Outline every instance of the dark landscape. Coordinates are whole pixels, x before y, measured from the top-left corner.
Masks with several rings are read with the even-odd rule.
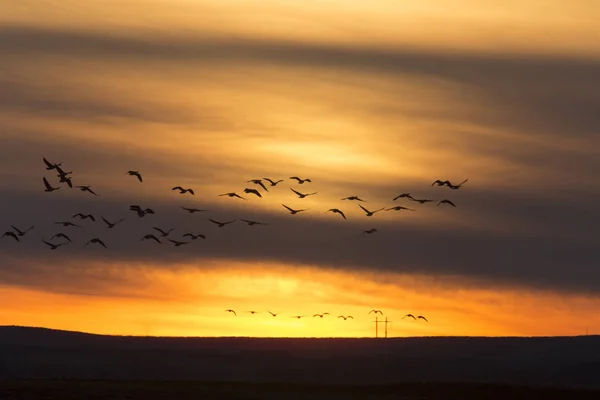
[[[600,392],[600,336],[515,338],[446,337],[369,339],[308,339],[121,337],[36,328],[0,326],[0,399],[51,398],[125,398],[129,399],[176,398],[254,399],[297,398],[359,399],[374,398],[427,399],[502,398],[579,399],[598,398]]]

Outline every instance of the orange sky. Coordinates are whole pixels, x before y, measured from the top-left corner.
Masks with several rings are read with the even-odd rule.
[[[0,240],[0,303],[0,324],[41,326],[113,334],[244,336],[374,336],[372,308],[382,309],[391,320],[389,336],[450,335],[575,335],[600,331],[600,278],[593,270],[597,228],[594,223],[599,142],[590,132],[597,130],[597,68],[600,63],[598,13],[595,2],[479,1],[213,1],[171,0],[106,2],[69,0],[0,2],[0,50],[3,54],[0,101],[1,191],[9,206],[0,210],[0,220],[6,226],[36,224],[26,243]],[[119,235],[102,254],[80,246],[71,259],[37,245],[57,231],[51,222],[70,217],[71,212],[90,212],[116,220],[125,215],[137,235],[154,225],[118,207],[137,203],[174,210],[157,217],[158,224],[208,233],[210,239],[174,256],[159,254],[136,238],[131,244]],[[176,213],[180,205],[210,209],[218,219],[248,215],[274,222],[250,235],[256,248],[235,249],[247,230],[219,230]],[[41,187],[42,157],[64,162],[81,183],[92,184],[102,195],[95,199],[67,189],[45,195]],[[390,200],[403,191],[438,200],[447,196],[459,205],[455,210],[436,206],[414,212],[383,212],[368,220],[356,205],[339,200],[345,196],[360,195],[369,209],[414,204]],[[249,186],[245,180],[266,176],[286,178],[293,175],[312,178],[314,184],[293,186],[287,181],[258,200],[236,202],[215,195]],[[457,192],[429,186],[437,178],[469,182]],[[287,219],[281,204],[310,209],[301,219]],[[169,190],[174,185],[194,187],[198,195],[182,197]],[[343,208],[349,218],[344,232],[340,216],[323,213],[332,206]],[[146,178],[141,187],[123,173],[138,168]],[[428,316],[430,323],[401,320],[408,312]],[[319,194],[305,199],[295,199],[289,188]],[[224,313],[226,308],[261,311],[256,315]],[[376,225],[381,232],[367,237],[359,233]],[[88,231],[107,237],[101,222]],[[320,320],[311,315],[327,311],[333,315]],[[344,321],[334,317],[350,313],[356,319]],[[304,321],[290,318],[298,314],[312,316]],[[275,319],[266,310],[282,312]],[[268,246],[282,247],[271,255]],[[340,231],[340,241],[328,240]]]

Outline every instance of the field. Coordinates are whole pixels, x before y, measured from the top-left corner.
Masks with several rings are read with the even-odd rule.
[[[31,380],[27,381],[0,381],[0,399],[23,400],[27,399],[64,400],[78,399],[137,400],[169,399],[176,400],[198,399],[233,400],[278,400],[282,399],[297,400],[305,399],[316,400],[322,399],[333,400],[391,399],[402,400],[446,399],[527,400],[542,399],[546,400],[561,399],[569,400],[598,399],[600,395],[599,391],[533,388],[487,384],[428,384],[422,383],[391,385],[352,386],[348,385],[309,385],[287,384],[178,382],[174,381],[134,381]]]

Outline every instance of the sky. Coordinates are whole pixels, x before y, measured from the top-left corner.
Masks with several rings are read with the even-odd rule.
[[[597,206],[600,190],[600,46],[599,10],[594,1],[508,1],[442,0],[305,1],[95,0],[0,0],[0,141],[0,221],[3,231],[35,225],[19,242],[3,236],[0,249],[0,325],[25,325],[124,335],[302,337],[374,337],[374,309],[380,309],[389,320],[387,336],[544,336],[600,333],[600,211]],[[207,236],[180,247],[139,240],[155,228],[175,229],[168,238],[180,240],[186,231]],[[74,185],[91,185],[98,196],[59,184],[55,171],[45,170],[44,157],[72,172]],[[340,199],[360,195],[369,211],[401,205],[416,211],[381,211],[368,218],[356,202]],[[42,242],[62,231],[74,242],[53,251]],[[72,219],[79,212],[122,222],[111,230],[101,221]],[[247,181],[266,177],[285,180],[267,191]],[[430,186],[436,178],[458,183],[469,179],[459,190]],[[403,192],[437,201],[425,205],[394,197]],[[133,203],[157,212],[142,218],[127,209]],[[80,222],[83,228],[63,228],[54,221]],[[42,176],[61,190],[45,193]],[[429,322],[401,318],[408,313],[427,316]],[[208,218],[236,222],[218,229]],[[195,195],[170,190],[177,185],[194,189]],[[234,190],[248,200],[217,196]],[[291,216],[281,205],[308,210]],[[238,217],[269,223],[249,227]],[[242,193],[245,188],[257,188],[263,197]],[[209,210],[188,215],[181,206]],[[85,242],[99,236],[108,248]],[[125,174],[139,169],[144,182]],[[316,195],[299,199],[290,189]],[[312,179],[300,186],[291,176]],[[348,219],[326,210],[339,207]],[[456,207],[436,202],[448,198]],[[329,311],[323,319],[312,315]],[[223,310],[236,309],[237,317]]]

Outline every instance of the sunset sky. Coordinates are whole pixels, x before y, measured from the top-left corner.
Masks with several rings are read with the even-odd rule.
[[[474,335],[576,335],[600,332],[600,95],[600,11],[595,0],[552,1],[516,0],[227,1],[223,0],[0,0],[0,223],[3,231],[36,225],[19,243],[6,236],[0,242],[0,325],[24,325],[124,335],[351,337],[375,336],[373,307],[389,317],[388,336]],[[174,240],[187,231],[208,236],[181,247],[139,240],[155,226],[174,229]],[[99,197],[59,184],[55,171],[46,171],[43,156],[71,171],[75,185],[91,185]],[[80,221],[84,228],[62,228],[52,222],[69,220],[78,211],[125,222],[109,230],[103,222]],[[356,203],[339,199],[358,194],[368,209],[404,205],[417,211],[382,211],[368,218]],[[419,198],[451,199],[457,207],[391,199],[406,191]],[[52,252],[43,242],[61,231],[71,236],[75,242]],[[270,223],[266,226],[248,226],[239,220],[219,230],[208,218],[226,221],[239,217]],[[246,180],[265,177],[286,180],[267,192]],[[459,190],[430,186],[435,179],[468,180]],[[217,195],[257,187],[264,197],[247,194],[247,201]],[[157,211],[142,219],[127,208],[134,203]],[[92,236],[103,238],[109,249],[85,244]],[[61,190],[44,193],[43,175]],[[408,313],[427,316],[429,323],[401,318]],[[170,190],[178,185],[195,189],[195,196]],[[206,213],[187,214],[180,206],[208,209]],[[280,204],[309,211],[291,216]],[[301,186],[288,178],[294,175],[313,180]],[[289,188],[317,195],[299,199]],[[139,169],[144,183],[124,173]],[[340,207],[349,219],[324,211]],[[313,313],[330,312],[324,319],[312,318]],[[337,319],[338,315],[354,315],[354,320]],[[237,309],[237,317],[223,311]],[[272,318],[266,310],[282,313]],[[361,234],[372,227],[376,234]]]

